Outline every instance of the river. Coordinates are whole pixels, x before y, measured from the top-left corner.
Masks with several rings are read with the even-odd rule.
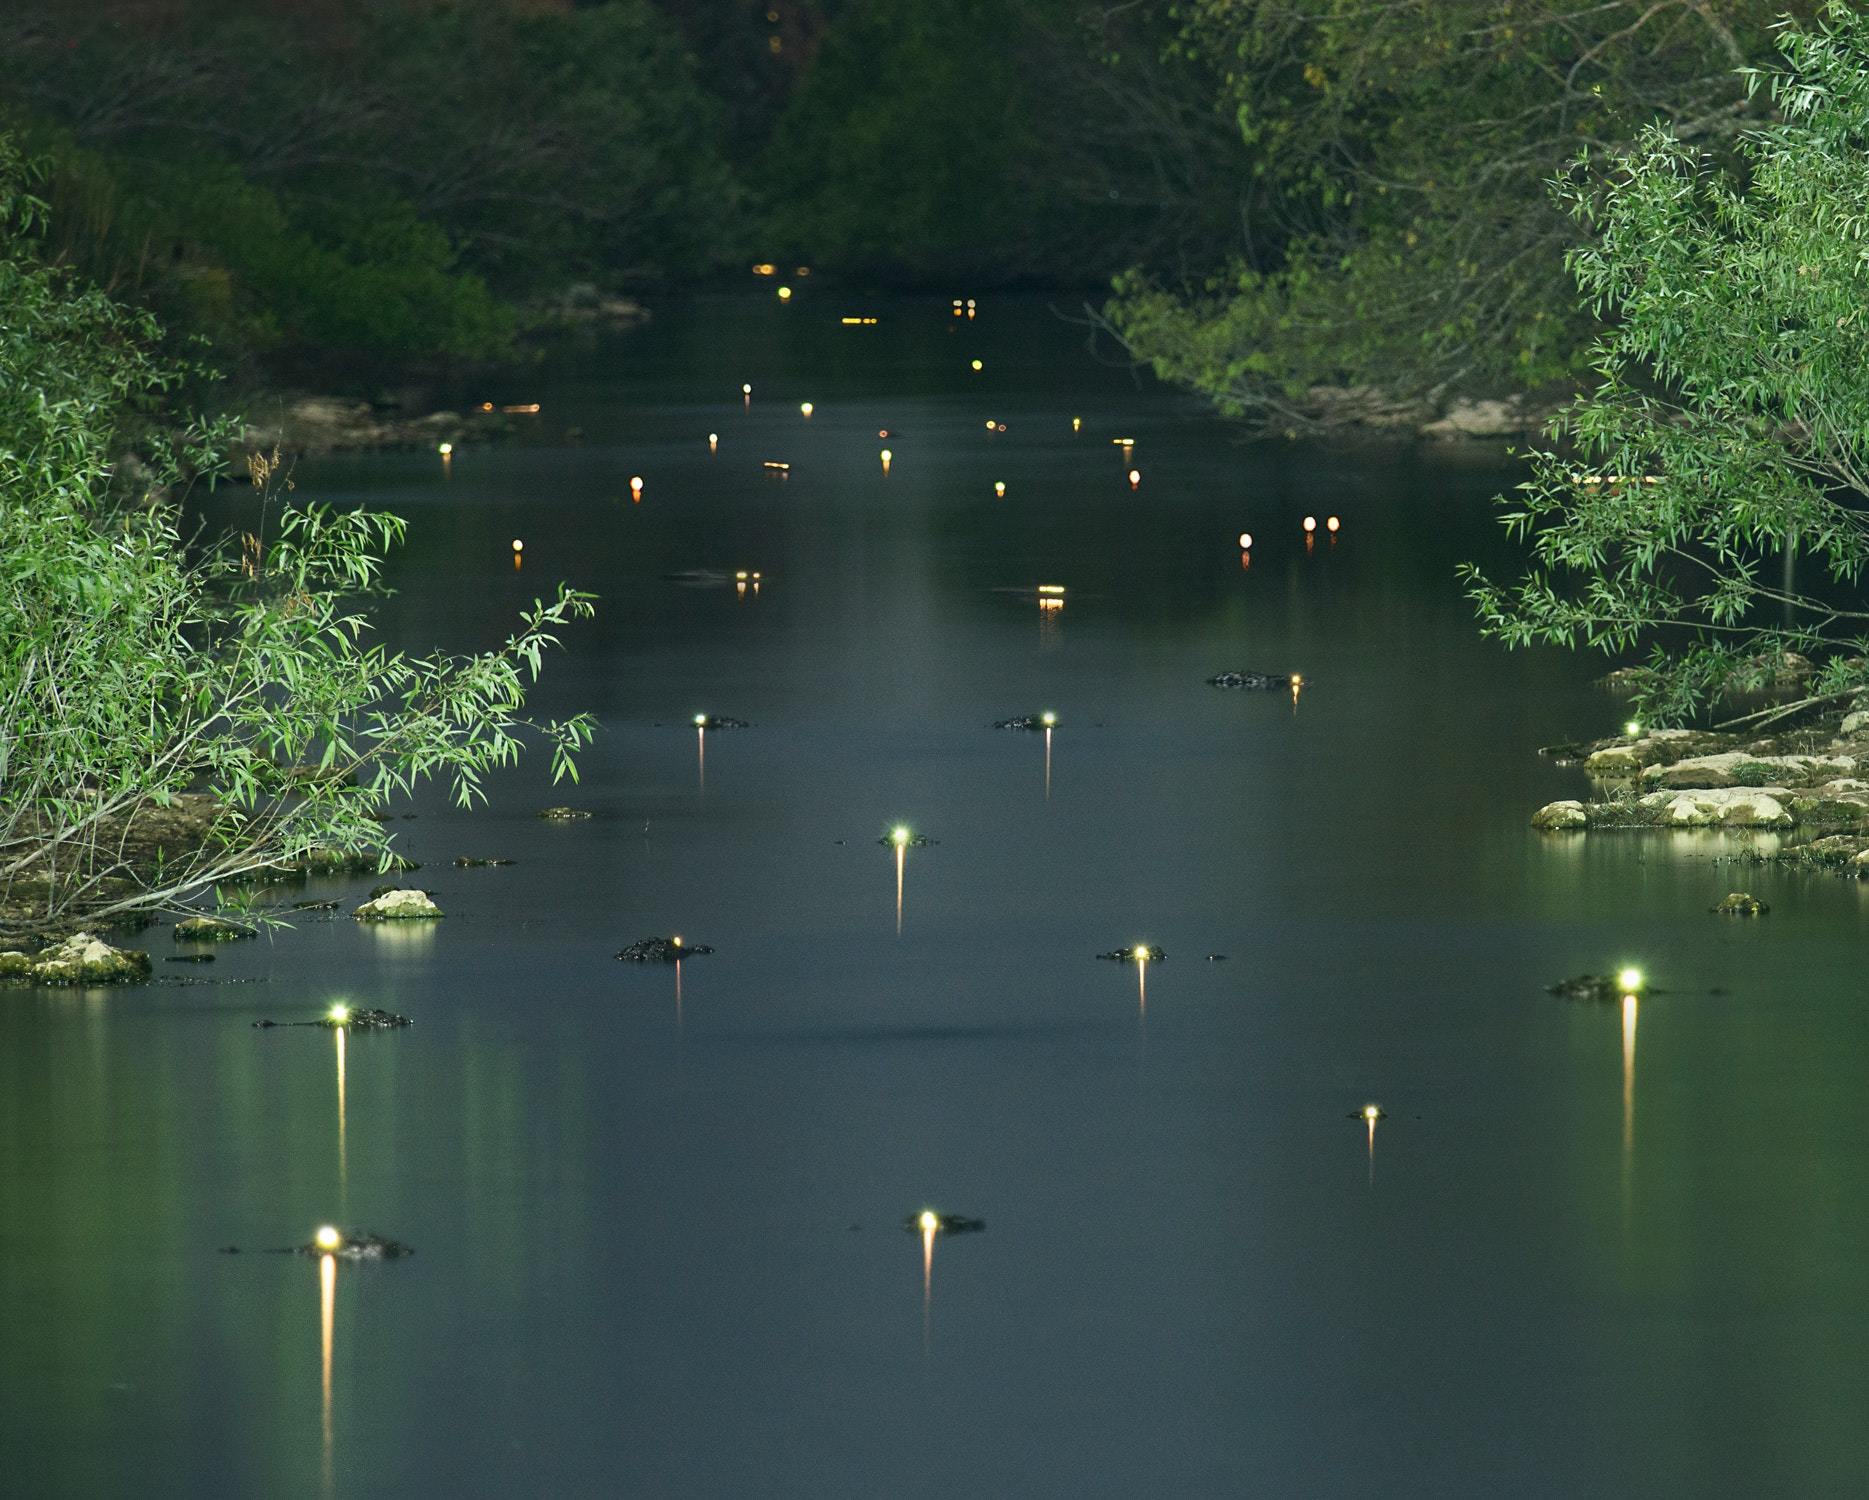
[[[868,300],[804,282],[793,300],[724,296],[668,306],[649,327],[488,387],[487,400],[542,405],[519,444],[304,461],[299,494],[395,510],[412,523],[378,612],[390,644],[465,651],[490,644],[560,578],[602,595],[537,685],[536,711],[599,716],[580,785],[551,787],[543,755],[490,780],[488,807],[462,813],[432,789],[394,827],[448,916],[416,932],[320,917],[165,975],[261,982],[0,995],[0,1493],[23,1496],[1812,1495],[1858,1493],[1869,1466],[1869,1111],[1862,1108],[1864,888],[1735,862],[1746,843],[1722,834],[1537,835],[1531,810],[1585,786],[1537,746],[1612,729],[1624,710],[1590,685],[1602,661],[1480,641],[1455,566],[1515,566],[1489,500],[1515,479],[1502,450],[1246,444],[1180,396],[1096,356],[1041,300]],[[418,1254],[379,1266],[217,1251],[298,1243],[326,1221],[393,1235]],[[311,1016],[339,997],[412,1016],[410,1031],[348,1037],[250,1024]],[[1657,991],[1622,1009],[1555,1000],[1550,982],[1639,963]],[[718,950],[674,968],[617,963],[625,943],[670,932]],[[1303,675],[1300,693],[1216,691],[1204,679],[1232,667]],[[985,1220],[985,1232],[923,1238],[903,1224],[926,1207]],[[1753,924],[1708,915],[1736,887],[1774,908]],[[1093,955],[1143,941],[1168,954],[1145,968]],[[1042,709],[1058,716],[1050,736],[988,727]],[[900,823],[933,841],[897,855],[879,840]],[[743,717],[752,728],[696,734],[696,713]],[[354,905],[371,877],[307,886]],[[589,809],[588,822],[539,821],[551,802]]]

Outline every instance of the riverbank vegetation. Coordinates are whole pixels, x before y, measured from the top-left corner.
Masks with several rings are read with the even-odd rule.
[[[1532,476],[1509,503],[1505,522],[1531,548],[1533,569],[1514,585],[1468,573],[1487,632],[1513,645],[1546,642],[1624,652],[1647,644],[1655,650],[1640,693],[1645,714],[1667,724],[1687,721],[1736,693],[1772,685],[1788,659],[1818,664],[1797,705],[1838,704],[1869,683],[1869,617],[1859,593],[1869,554],[1869,387],[1862,370],[1863,320],[1869,285],[1863,242],[1869,202],[1869,18],[1838,4],[1817,27],[1784,30],[1782,67],[1746,75],[1747,86],[1772,100],[1779,123],[1739,138],[1734,166],[1724,169],[1703,142],[1662,125],[1648,126],[1630,149],[1604,164],[1580,158],[1558,196],[1580,229],[1581,245],[1568,256],[1583,306],[1608,325],[1588,353],[1592,384],[1559,414],[1552,447],[1531,454]]]
[[[524,716],[524,693],[563,624],[591,612],[590,596],[565,590],[527,612],[503,646],[475,656],[409,655],[374,643],[361,605],[403,524],[393,516],[330,510],[300,499],[273,458],[254,457],[240,532],[222,539],[195,537],[184,520],[179,497],[218,474],[229,438],[226,421],[179,421],[173,398],[188,372],[160,354],[160,327],[45,258],[46,210],[18,153],[0,137],[0,562],[0,936],[64,928],[183,902],[335,846],[351,857],[388,852],[380,814],[390,798],[433,776],[448,779],[458,801],[472,801],[487,770],[514,761],[529,736],[551,746],[555,776],[573,775],[589,719],[534,724]]]

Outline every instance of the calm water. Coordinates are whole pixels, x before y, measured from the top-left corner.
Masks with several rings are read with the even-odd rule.
[[[1041,306],[993,303],[959,326],[941,302],[856,303],[815,290],[787,307],[739,299],[672,308],[642,335],[485,394],[542,403],[539,445],[333,460],[303,465],[301,491],[410,517],[383,622],[395,643],[475,649],[561,576],[604,597],[537,691],[541,714],[591,707],[604,722],[577,789],[550,788],[543,757],[492,784],[492,806],[465,816],[428,795],[397,835],[450,915],[415,934],[317,918],[182,973],[264,984],[0,995],[0,1492],[23,1496],[1855,1494],[1869,1468],[1869,1140],[1861,887],[1722,865],[1738,850],[1714,835],[1550,839],[1526,827],[1536,804],[1583,787],[1533,748],[1618,722],[1590,663],[1479,643],[1452,574],[1463,557],[1509,563],[1486,503],[1512,477],[1499,455],[1246,448],[1171,394],[1100,363]],[[297,1242],[330,1219],[412,1242],[413,1261],[339,1269],[326,1323],[315,1262],[214,1251]],[[1546,997],[1547,982],[1633,960],[1669,989],[1629,1016]],[[248,1024],[311,1015],[340,995],[414,1016],[411,1032],[349,1039]],[[625,942],[672,931],[720,950],[673,973],[614,962]],[[1202,679],[1228,667],[1303,672],[1302,697],[1216,692]],[[989,1225],[923,1249],[901,1220],[928,1203]],[[1721,924],[1706,908],[1737,884],[1773,904],[1762,923]],[[1048,794],[1043,737],[991,732],[993,718],[1055,709]],[[939,841],[907,853],[899,918],[894,855],[875,840],[898,820]],[[687,569],[760,570],[758,595],[668,580]],[[1091,955],[1145,939],[1171,955],[1145,975]],[[701,777],[693,713],[740,715],[755,728],[708,735]],[[1337,543],[1301,546],[1304,513],[1344,517]],[[596,815],[561,827],[531,814],[566,800]],[[1352,1111],[1373,1098],[1389,1111],[1371,1143]],[[460,854],[511,857],[512,868],[455,870]],[[1066,584],[1064,609],[1040,611],[1036,584]],[[1133,493],[1112,436],[1135,437]],[[369,878],[309,890],[360,900]]]

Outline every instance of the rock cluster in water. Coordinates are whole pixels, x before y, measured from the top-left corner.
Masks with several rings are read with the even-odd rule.
[[[139,983],[151,977],[150,956],[140,951],[115,948],[88,932],[80,932],[31,954],[18,950],[0,951],[0,982],[63,986]]]
[[[877,839],[878,844],[886,847],[915,848],[934,846],[938,841],[924,835],[913,834],[905,840],[898,841],[893,834],[886,834]]]
[[[712,954],[714,950],[709,946],[671,938],[649,937],[627,946],[615,955],[618,960],[639,963],[673,963],[692,956]]]
[[[752,727],[749,721],[723,715],[705,715],[691,722],[694,727],[710,730],[734,730]]]
[[[1289,675],[1266,674],[1252,671],[1225,671],[1206,679],[1209,685],[1218,688],[1266,691],[1290,687],[1292,680]]]
[[[440,918],[445,914],[424,890],[410,888],[385,890],[354,909],[353,915],[357,920],[369,922]]]
[[[1770,909],[1767,905],[1747,892],[1730,892],[1712,910],[1715,914],[1737,917],[1756,917],[1764,914]]]
[[[198,915],[183,920],[175,924],[172,935],[176,942],[194,942],[223,943],[257,936],[257,929],[209,915]]]
[[[1043,715],[1026,715],[993,722],[991,727],[998,730],[1036,732],[1054,727],[1054,724],[1047,724]]]
[[[589,811],[565,806],[556,806],[542,809],[535,815],[542,819],[552,821],[572,821],[589,819],[592,815]]]
[[[981,1219],[949,1214],[936,1215],[936,1233],[953,1234],[980,1232],[986,1228],[985,1221]],[[916,1234],[925,1232],[921,1212],[916,1212],[907,1216],[903,1222],[903,1229]]]
[[[1164,961],[1168,956],[1164,949],[1146,944],[1140,944],[1115,949],[1095,955],[1097,959],[1120,962],[1131,962],[1141,960],[1152,962]]]
[[[510,866],[515,862],[511,859],[496,857],[481,857],[459,856],[452,861],[454,866],[460,868],[481,868]]]

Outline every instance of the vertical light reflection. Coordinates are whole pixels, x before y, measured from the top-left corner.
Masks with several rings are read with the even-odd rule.
[[[328,1496],[333,1490],[334,1433],[333,1428],[333,1379],[334,1323],[337,1264],[335,1255],[327,1253],[320,1256],[321,1398],[322,1422],[321,1467],[324,1493]]]
[[[698,777],[698,792],[704,795],[705,787],[705,726],[697,726],[697,755]]]
[[[1374,1141],[1378,1116],[1377,1112],[1365,1111],[1367,1134],[1367,1182],[1373,1186]]]
[[[898,841],[895,848],[896,872],[896,932],[899,937],[903,930],[904,896],[904,884],[906,849],[906,842]]]
[[[682,961],[678,958],[674,962],[675,984],[675,1002],[678,1030],[682,1022]]]
[[[337,1109],[340,1192],[340,1211],[347,1211],[347,1154],[346,1063],[347,1027],[340,1025],[333,1028],[336,1052]]]
[[[1632,1164],[1634,1117],[1635,1052],[1639,1002],[1634,992],[1622,996],[1622,1151],[1625,1188]]]
[[[1138,957],[1137,961],[1139,1002],[1139,1020],[1146,1027],[1146,979],[1147,959]]]
[[[923,1352],[925,1357],[930,1353],[931,1339],[932,1258],[938,1221],[934,1213],[925,1211],[920,1220],[923,1254]]]
[[[1052,727],[1047,726],[1044,731],[1044,799],[1049,802],[1051,791],[1052,737]]]

